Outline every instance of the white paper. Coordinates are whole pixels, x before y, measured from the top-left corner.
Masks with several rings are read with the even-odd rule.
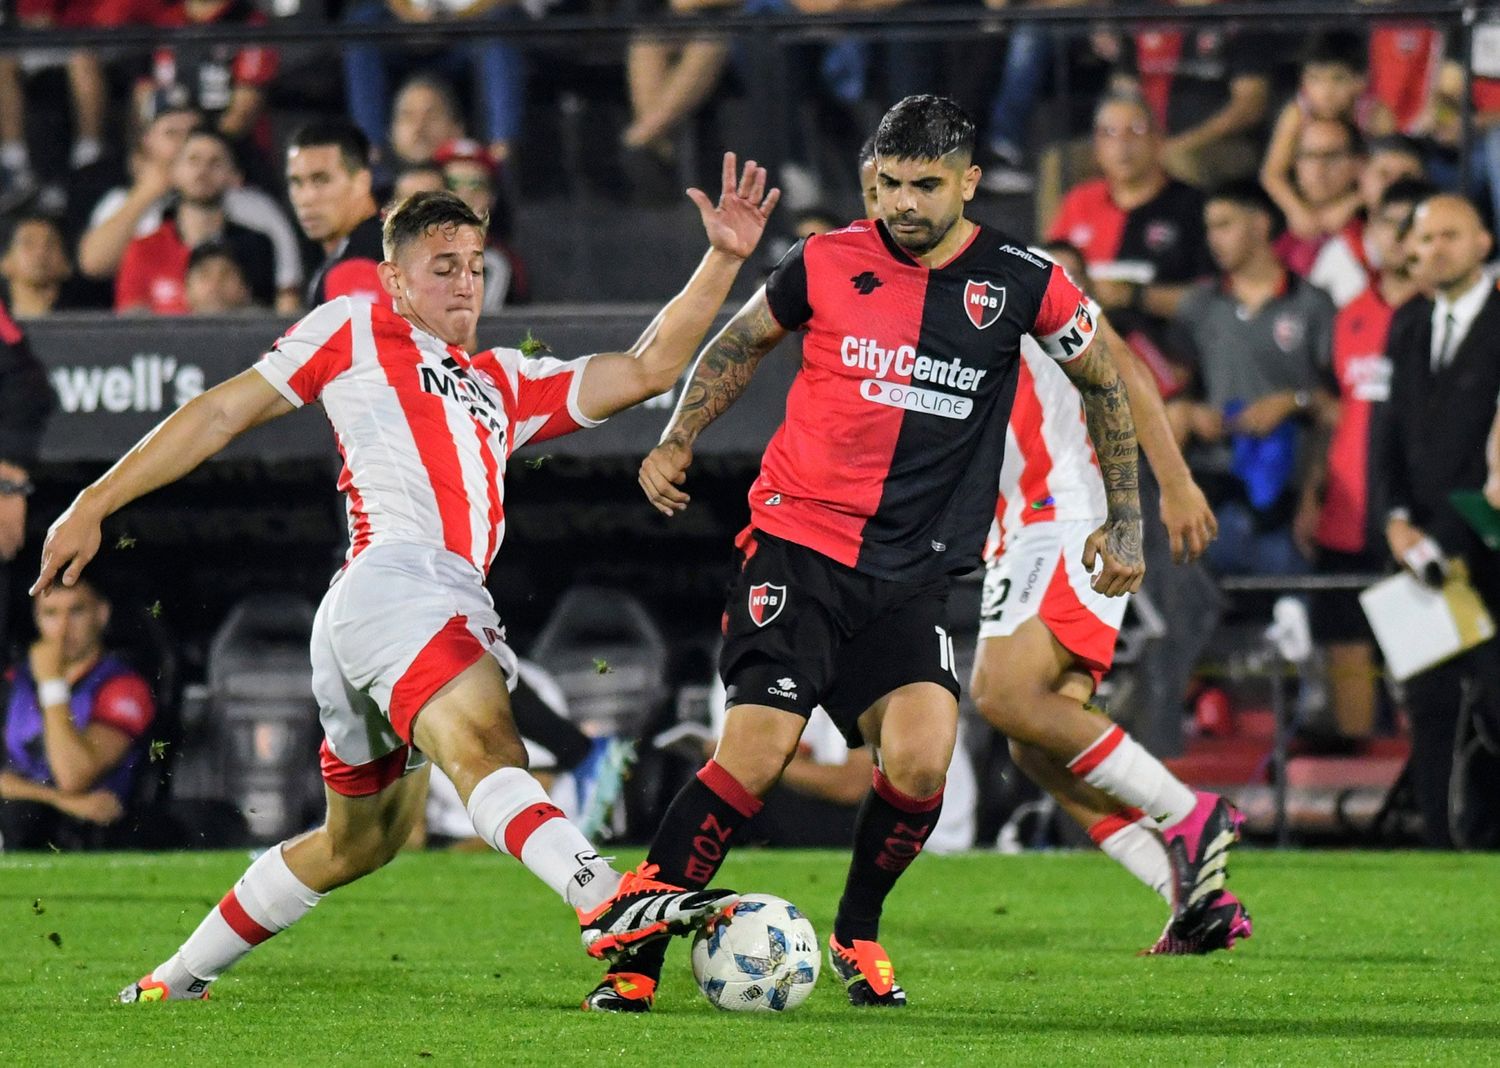
[[[1360,594],[1360,601],[1386,661],[1387,668],[1397,681],[1403,681],[1472,647],[1465,644],[1450,607],[1442,592],[1423,583],[1407,572],[1403,571],[1375,584]],[[1495,630],[1490,622],[1481,637],[1491,637]]]

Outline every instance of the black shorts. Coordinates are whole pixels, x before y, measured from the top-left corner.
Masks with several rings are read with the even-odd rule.
[[[1317,592],[1312,601],[1312,627],[1314,636],[1318,641],[1328,643],[1350,643],[1373,642],[1373,635],[1358,599],[1359,590],[1326,590]],[[1383,573],[1388,564],[1388,557],[1382,552],[1347,553],[1320,547],[1315,562],[1316,570],[1321,573],[1335,575]]]
[[[821,704],[853,749],[865,743],[856,721],[874,703],[897,688],[929,680],[959,696],[952,643],[944,625],[951,578],[905,583],[868,576],[803,546],[748,528],[737,541],[739,568],[730,585],[723,622],[724,642],[719,664],[728,706],[751,704],[774,707],[805,717]]]

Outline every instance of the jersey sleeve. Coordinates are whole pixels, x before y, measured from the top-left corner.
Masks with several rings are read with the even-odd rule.
[[[1094,341],[1099,308],[1069,278],[1061,267],[1052,263],[1034,324],[1029,332],[1048,356],[1058,363],[1068,363],[1082,355]]]
[[[89,723],[100,723],[116,728],[132,738],[138,738],[145,734],[154,719],[155,713],[154,699],[147,683],[139,676],[131,673],[116,676],[103,684],[96,695],[90,714]]]
[[[771,313],[781,327],[789,331],[799,329],[812,317],[812,311],[808,298],[808,284],[804,254],[807,239],[803,239],[793,246],[770,273],[765,284],[766,299]]]
[[[513,349],[495,349],[475,359],[475,368],[491,373],[499,384],[511,426],[510,437],[512,451],[529,442],[539,442],[579,430],[597,426],[603,421],[587,418],[579,408],[578,397],[583,375],[591,355],[565,361],[549,357],[530,358]]]
[[[352,366],[353,350],[352,327],[352,302],[347,299],[337,299],[319,306],[301,320],[276,342],[253,367],[285,398],[297,408],[317,400],[330,382]]]

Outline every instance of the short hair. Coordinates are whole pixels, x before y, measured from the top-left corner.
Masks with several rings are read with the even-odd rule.
[[[1087,260],[1081,248],[1070,240],[1060,238],[1049,240],[1040,245],[1041,250],[1055,259],[1055,254],[1060,253],[1074,257],[1086,264]]]
[[[435,174],[441,181],[444,173],[443,166],[434,161],[419,161],[400,164],[394,178],[397,183],[402,179],[412,174],[425,173]]]
[[[195,139],[208,139],[218,144],[226,154],[232,166],[239,170],[238,156],[234,145],[228,137],[219,130],[211,126],[203,125],[192,130],[184,140],[183,144],[184,148],[188,142]]]
[[[49,227],[64,240],[66,253],[66,240],[64,236],[62,221],[57,217],[42,211],[30,210],[11,216],[4,226],[4,238],[0,248],[8,251],[13,244],[20,230],[28,224],[42,224]]]
[[[1149,128],[1154,132],[1160,131],[1156,115],[1141,92],[1135,89],[1119,88],[1112,89],[1101,96],[1093,112],[1093,123],[1097,123],[1099,115],[1107,107],[1114,105],[1126,105],[1139,110],[1146,118]]]
[[[1204,200],[1205,206],[1217,202],[1228,203],[1243,209],[1264,214],[1270,222],[1270,236],[1275,239],[1284,227],[1284,217],[1272,199],[1258,182],[1250,177],[1223,183],[1208,192]]]
[[[423,72],[414,75],[403,83],[392,98],[392,117],[394,117],[394,103],[410,90],[416,88],[426,88],[436,94],[450,117],[456,124],[463,125],[464,113],[457,96],[450,84],[434,74]]]
[[[1310,65],[1340,66],[1361,77],[1368,71],[1368,44],[1363,34],[1345,30],[1336,30],[1322,33],[1314,37],[1303,57],[1301,67],[1304,71]]]
[[[231,246],[221,239],[211,239],[196,246],[190,253],[185,273],[189,274],[205,263],[215,259],[228,260],[240,273],[242,278],[246,277],[244,269]]]
[[[874,162],[876,155],[875,136],[872,135],[864,141],[859,150],[857,167],[862,168]]]
[[[1418,178],[1403,178],[1391,183],[1381,196],[1378,207],[1383,208],[1397,204],[1408,204],[1414,207],[1439,192],[1438,188],[1426,179]]]
[[[954,154],[961,154],[972,158],[975,142],[975,126],[968,114],[951,98],[931,94],[909,95],[889,109],[883,117],[874,136],[875,150],[878,157],[917,160],[938,160]]]
[[[360,129],[350,121],[340,118],[328,118],[307,123],[296,130],[288,142],[288,153],[294,150],[318,147],[336,147],[346,171],[351,174],[370,169],[370,141]]]
[[[1306,132],[1309,127],[1316,123],[1323,123],[1335,125],[1342,129],[1347,139],[1350,154],[1356,156],[1366,156],[1366,150],[1364,137],[1357,124],[1349,118],[1342,116],[1326,118],[1308,118],[1303,121],[1299,133],[1299,143],[1301,134]]]
[[[1426,154],[1420,142],[1408,134],[1392,133],[1368,140],[1365,147],[1367,156],[1386,153],[1405,155],[1417,160],[1425,165]]]
[[[394,261],[403,246],[438,229],[450,227],[471,226],[478,229],[482,238],[488,233],[488,216],[479,216],[455,194],[445,191],[422,191],[411,194],[394,207],[385,218],[382,229],[383,253],[387,261]]]

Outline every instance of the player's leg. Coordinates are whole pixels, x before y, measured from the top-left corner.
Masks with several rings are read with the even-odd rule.
[[[730,708],[713,758],[679,792],[663,816],[647,855],[647,863],[657,867],[662,878],[687,888],[706,887],[728,855],[738,831],[759,812],[764,794],[776,783],[795,752],[807,718],[779,708],[742,704]],[[582,1004],[585,1010],[638,1012],[650,1009],[668,948],[666,942],[651,943],[618,960]]]
[[[332,783],[327,788],[328,811],[323,826],[267,849],[209,913],[173,956],[120,994],[124,1002],[206,998],[210,984],[262,942],[286,929],[312,909],[327,893],[383,866],[397,853],[419,817],[426,794],[426,768],[402,776],[408,753],[403,747],[367,768],[370,777],[395,778],[371,794],[347,797]]]
[[[928,680],[905,684],[876,701],[857,721],[861,733],[878,751],[872,787],[862,803],[856,819],[851,860],[829,943],[829,962],[853,1005],[903,1006],[907,993],[896,983],[894,966],[878,938],[883,905],[901,876],[920,853],[940,820],[945,779],[957,736],[957,701],[953,690]]]
[[[1053,685],[1073,666],[1107,671],[1123,604],[1095,593],[1079,560],[1085,523],[1037,524],[1025,530],[987,578],[979,647],[972,682],[976,705],[988,721],[1014,741],[1036,748],[1065,766],[1073,776],[1119,801],[1123,807],[1141,810],[1161,828],[1173,865],[1177,918],[1187,924],[1200,921],[1224,887],[1227,850],[1238,837],[1239,815],[1219,796],[1190,789],[1124,731],[1075,695],[1059,693]],[[992,587],[1002,568],[1026,580]]]
[[[454,784],[479,835],[499,851],[515,857],[577,911],[586,949],[596,957],[614,956],[628,947],[673,933],[682,933],[713,920],[737,900],[734,894],[716,890],[684,891],[653,879],[650,866],[622,875],[601,858],[586,837],[551,803],[541,785],[526,771],[526,751],[512,721],[504,676],[494,656],[483,655],[433,693],[416,714],[410,730],[413,742],[437,764]]]

